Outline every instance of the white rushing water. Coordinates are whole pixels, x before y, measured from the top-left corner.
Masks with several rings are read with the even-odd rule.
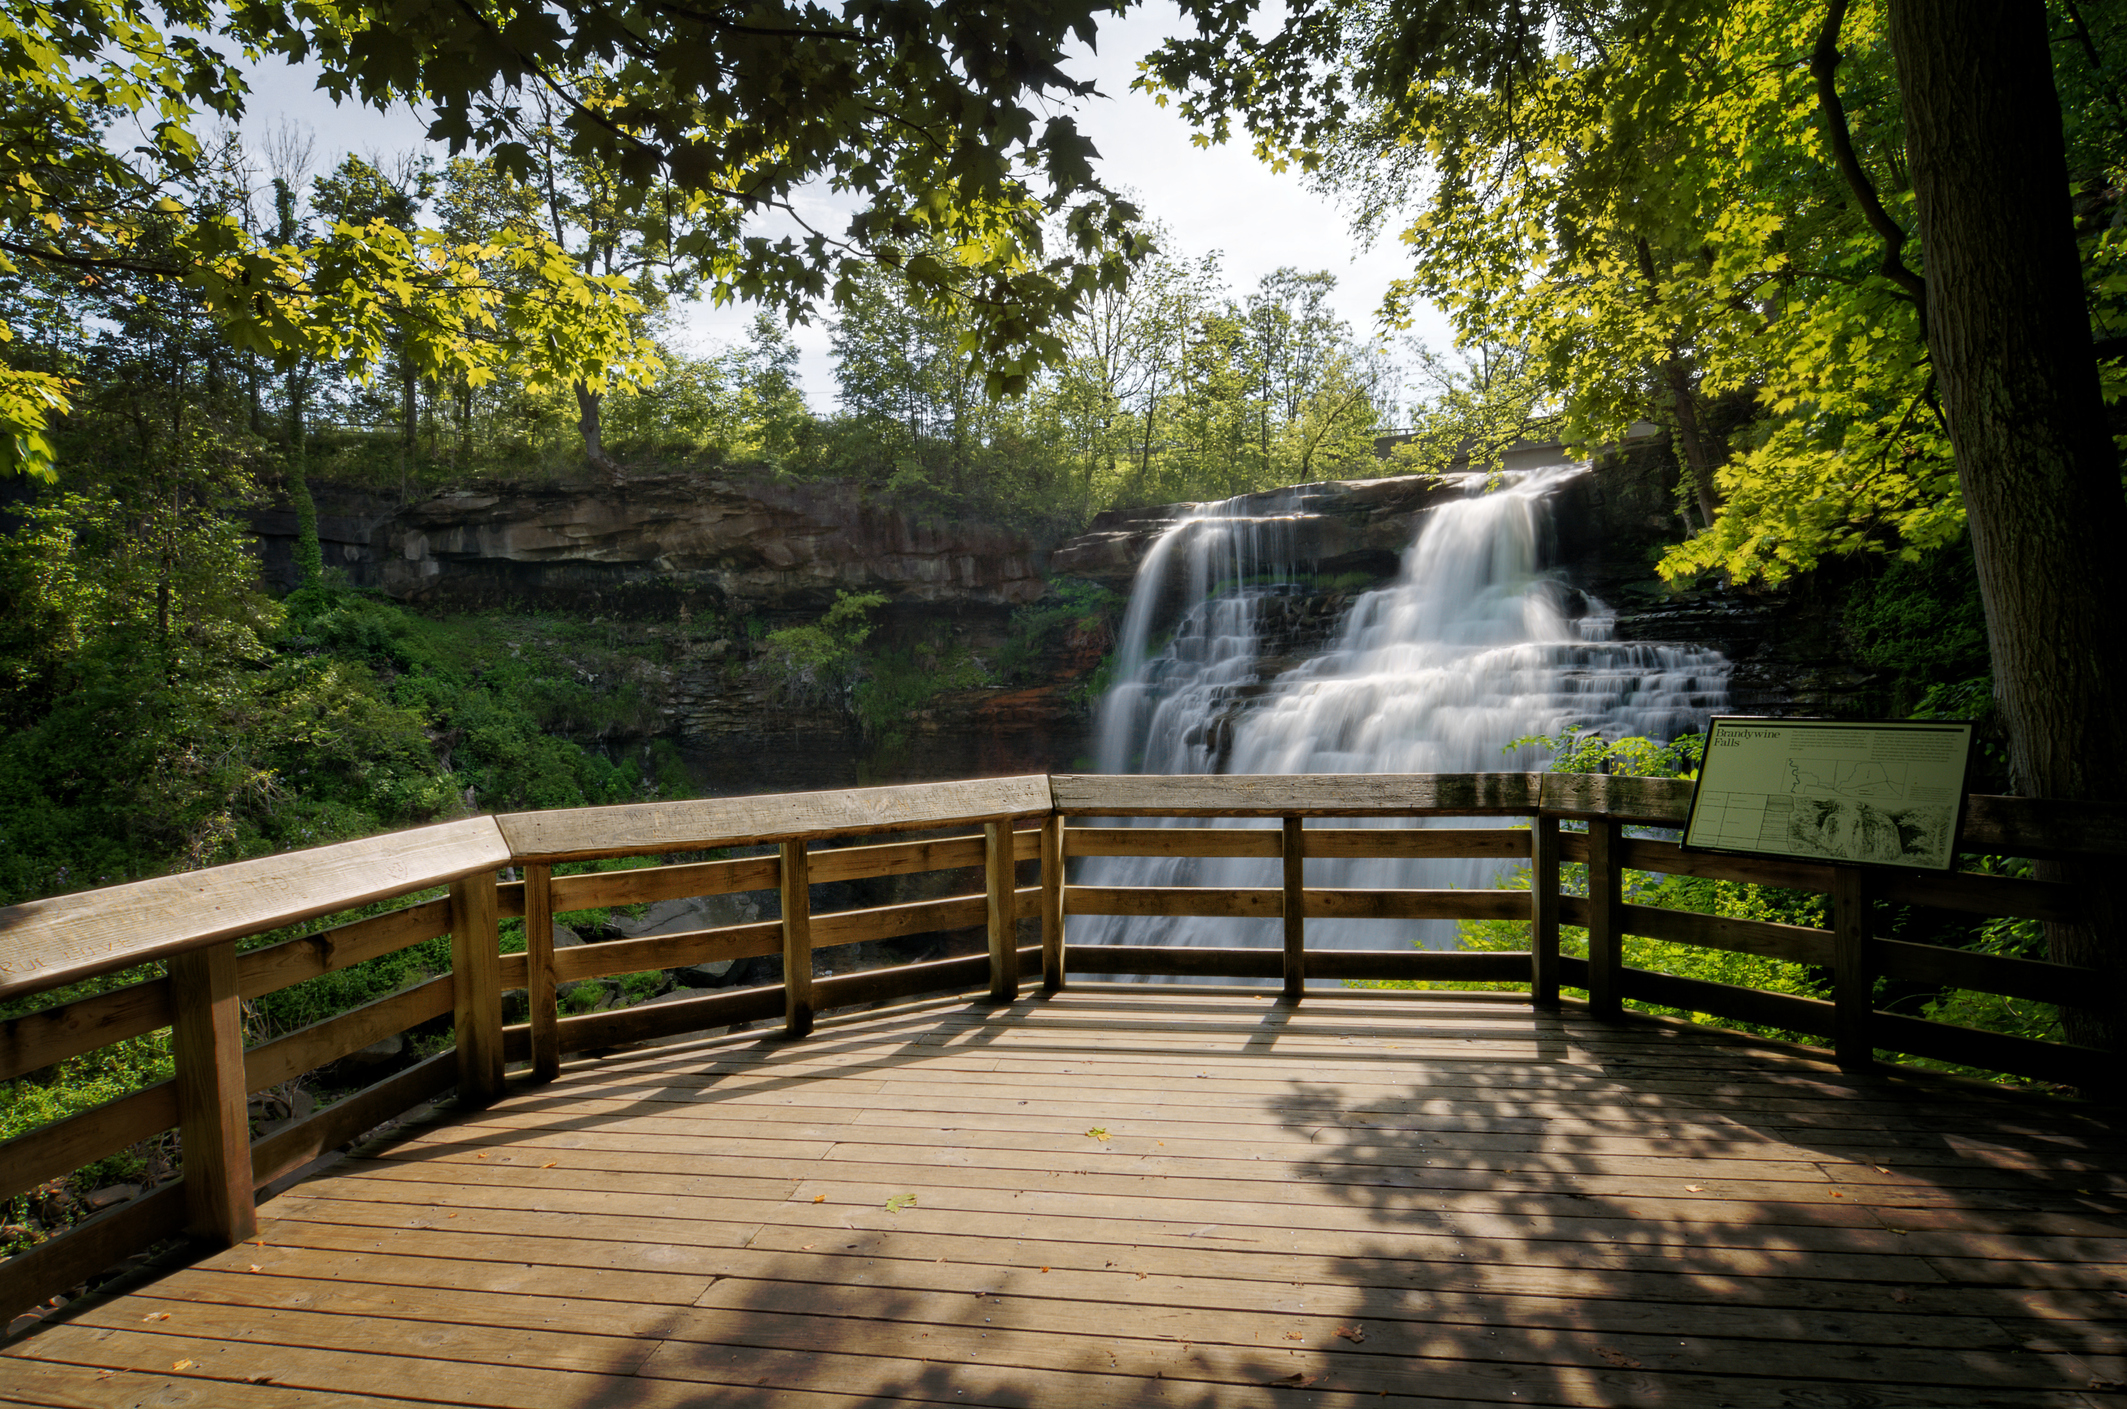
[[[1227,505],[1207,505],[1164,535],[1142,565],[1123,626],[1116,683],[1096,718],[1101,772],[1275,774],[1353,772],[1418,773],[1536,769],[1547,761],[1541,748],[1502,751],[1514,739],[1579,727],[1611,737],[1670,738],[1699,727],[1724,706],[1729,663],[1717,652],[1684,644],[1616,641],[1613,612],[1544,571],[1550,495],[1578,466],[1510,478],[1490,488],[1473,476],[1468,496],[1428,511],[1394,581],[1354,602],[1326,651],[1266,682],[1268,637],[1302,602],[1291,552],[1293,516],[1252,498],[1246,515]],[[1164,918],[1075,917],[1072,942],[1276,946],[1279,922]],[[1101,885],[1277,886],[1278,862],[1249,859],[1105,858],[1088,860],[1082,883]],[[1308,861],[1307,884],[1332,887],[1489,887],[1504,866],[1496,861]],[[1311,920],[1310,948],[1453,947],[1453,921]],[[1151,632],[1167,619],[1176,622],[1170,640],[1154,650]]]

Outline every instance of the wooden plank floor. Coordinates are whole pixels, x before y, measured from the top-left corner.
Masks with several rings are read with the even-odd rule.
[[[2118,1406],[2127,1384],[2127,1138],[2099,1112],[1921,1078],[1851,1078],[1785,1050],[1679,1026],[1601,1024],[1496,1000],[1312,995],[1297,1014],[1241,992],[1185,995],[1142,988],[1081,990],[1000,1010],[943,1000],[828,1022],[801,1044],[751,1034],[579,1062],[555,1084],[405,1131],[265,1205],[261,1238],[35,1332],[0,1357],[0,1402],[52,1405],[328,1406],[382,1401],[557,1409],[682,1406],[1093,1405]]]

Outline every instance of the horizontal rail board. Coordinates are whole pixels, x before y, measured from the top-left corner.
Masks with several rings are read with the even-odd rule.
[[[251,1148],[253,1183],[260,1188],[452,1088],[457,1080],[456,1052],[447,1049],[254,1142]]]
[[[1534,810],[1561,817],[1594,818],[1644,825],[1682,827],[1687,819],[1694,785],[1686,780],[1590,774],[1547,773],[1540,775],[1541,783]]]
[[[1936,945],[1871,939],[1867,950],[1872,965],[1881,976],[2070,1006],[2103,992],[2107,977],[2094,969],[1980,953]]]
[[[1366,828],[1308,829],[1303,833],[1305,857],[1329,859],[1403,859],[1526,858],[1531,854],[1528,830],[1508,827],[1426,828]]]
[[[1620,971],[1619,990],[1624,998],[1819,1036],[1832,1036],[1834,1005],[1826,1001],[1625,967]]]
[[[436,885],[509,864],[510,852],[494,820],[483,816],[7,907],[0,915],[0,997],[46,989],[231,938],[253,934]]]
[[[781,922],[772,920],[624,940],[572,946],[554,951],[553,964],[556,983],[779,954],[783,943]],[[811,924],[812,947],[815,951],[833,946],[908,936],[937,930],[967,928],[986,923],[986,897],[980,894],[815,915]],[[499,981],[504,990],[524,988],[527,983],[527,961],[522,953],[501,956]],[[1040,887],[1020,887],[1014,891],[1016,918],[1037,917]]]
[[[237,959],[239,987],[243,998],[252,999],[450,933],[449,900],[444,897],[327,929],[322,932],[243,953]]]
[[[1531,955],[1527,952],[1505,951],[1354,950],[1326,949],[1308,951],[1305,962],[1307,977],[1344,980],[1419,981],[1462,983],[1502,982],[1527,985],[1531,980]]]
[[[1309,918],[1382,919],[1491,919],[1526,920],[1532,918],[1532,897],[1528,891],[1437,889],[1309,889],[1304,892],[1304,913]]]
[[[814,951],[838,945],[901,937],[937,930],[962,929],[987,923],[987,901],[985,895],[967,895],[906,904],[812,915],[810,931]]]
[[[1276,827],[1225,828],[1141,827],[1067,827],[1064,832],[1065,857],[1089,856],[1276,857],[1282,854],[1282,830]]]
[[[1967,799],[1959,848],[1968,853],[2047,858],[2070,856],[2127,856],[2127,805],[2115,802],[2089,802],[1973,794]]]
[[[88,1051],[170,1026],[172,1019],[168,981],[157,978],[0,1022],[0,1080],[10,1080]]]
[[[1283,974],[1281,950],[1264,948],[1086,944],[1067,943],[1063,965],[1067,973],[1163,975],[1276,979]]]
[[[558,984],[585,979],[749,958],[781,952],[781,922],[769,920],[625,940],[577,945],[553,951],[554,978]],[[503,957],[499,982],[505,990],[526,986],[526,961],[522,954]]]
[[[0,1324],[103,1271],[144,1248],[181,1234],[187,1217],[182,1180],[162,1186],[124,1204],[99,1213],[59,1235],[0,1262]]]
[[[1286,816],[1528,815],[1536,810],[1538,775],[1522,773],[1477,773],[1433,775],[1350,774],[1308,775],[1059,775],[1051,778],[1056,810],[1067,816]]]
[[[628,870],[553,877],[550,883],[553,910],[557,913],[677,899],[775,889],[779,882],[779,859],[773,856],[730,859]]]
[[[1882,900],[1962,912],[2050,920],[2073,920],[2082,913],[2072,887],[2063,884],[1964,872],[1926,873],[1870,868],[1865,874],[1869,895]],[[1631,838],[1625,845],[1624,865],[1640,870],[1830,892],[1836,868],[1829,864],[1682,850],[1676,843]],[[1577,855],[1568,859],[1585,860],[1585,837],[1578,837]]]
[[[816,979],[813,992],[817,1010],[852,1007],[929,994],[986,990],[989,983],[989,955],[979,954]],[[1038,977],[1041,971],[1041,946],[1035,945],[1017,949],[1022,980]]]
[[[1625,933],[1665,941],[1764,956],[1816,967],[1830,967],[1833,962],[1833,937],[1830,931],[1802,926],[1727,918],[1695,912],[1629,904],[1622,906],[1622,928]]]
[[[376,1042],[452,1011],[454,987],[453,975],[444,974],[263,1044],[245,1053],[246,1091],[265,1089],[353,1053]]]
[[[178,1125],[179,1111],[175,1083],[164,1081],[41,1127],[0,1145],[0,1199],[9,1198]]]
[[[937,828],[991,818],[1043,816],[1051,810],[1049,779],[1041,774],[1020,777],[749,797],[708,799],[504,814],[494,819],[516,859],[548,862],[803,839]]]
[[[1276,918],[1282,915],[1283,895],[1280,889],[1262,888],[1160,887],[1105,887],[1070,885],[1064,887],[1064,914],[1144,916],[1199,916],[1219,918]]]
[[[1870,1041],[1876,1049],[1944,1061],[2070,1085],[2081,1085],[2105,1070],[2112,1056],[2098,1050],[1979,1030],[1878,1011],[1870,1015]]]

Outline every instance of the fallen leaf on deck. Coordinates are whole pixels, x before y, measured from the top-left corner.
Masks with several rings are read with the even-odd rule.
[[[539,1167],[543,1169],[548,1169],[557,1167],[558,1162],[548,1162]]]
[[[1040,1268],[1040,1272],[1046,1274],[1051,1270],[1047,1265]]]
[[[1323,1377],[1318,1374],[1311,1375],[1297,1372],[1295,1374],[1266,1382],[1269,1387],[1285,1387],[1304,1388],[1312,1385]]]
[[[1362,1343],[1365,1339],[1365,1334],[1363,1326],[1356,1326],[1348,1327],[1341,1325],[1335,1328],[1333,1335],[1347,1340],[1355,1344]]]
[[[887,1212],[897,1213],[918,1203],[917,1196],[911,1193],[891,1195],[886,1201],[884,1206]]]
[[[1703,1186],[1699,1185],[1685,1185],[1686,1192],[1703,1192]]]
[[[1287,1340],[1304,1341],[1304,1333],[1294,1332],[1289,1332],[1284,1335]]]
[[[487,1154],[483,1152],[481,1153],[476,1153],[474,1158],[483,1160],[487,1158]]]
[[[183,1359],[173,1363],[172,1370],[180,1372],[193,1368],[195,1363],[192,1359]]]
[[[1905,1288],[1896,1288],[1891,1294],[1891,1298],[1894,1302],[1903,1304],[1911,1302],[1911,1296]]]
[[[1879,1173],[1887,1175],[1891,1173],[1890,1169],[1880,1165],[1871,1166]]]
[[[1140,1272],[1135,1273],[1137,1280],[1143,1280],[1147,1279],[1147,1274]]]
[[[249,1271],[255,1274],[263,1270],[260,1264],[253,1263],[249,1265]]]
[[[814,1196],[812,1202],[816,1204],[825,1203],[827,1195],[822,1194]]]
[[[1086,1136],[1100,1142],[1107,1142],[1110,1138],[1109,1133],[1105,1128],[1095,1127],[1089,1129],[1085,1132]]]
[[[142,1318],[143,1323],[170,1320],[171,1313],[167,1312],[156,1312]]]
[[[1618,1368],[1638,1369],[1643,1367],[1639,1361],[1623,1354],[1606,1348],[1597,1347],[1597,1353],[1607,1363]]]

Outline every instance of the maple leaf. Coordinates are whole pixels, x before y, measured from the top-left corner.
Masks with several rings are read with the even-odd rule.
[[[1354,1326],[1348,1327],[1340,1325],[1334,1329],[1333,1336],[1348,1340],[1354,1344],[1362,1343],[1366,1338],[1363,1326]]]
[[[903,1193],[890,1196],[886,1201],[884,1206],[887,1212],[898,1213],[907,1208],[918,1204],[917,1196],[911,1193]]]
[[[814,1196],[812,1202],[816,1204],[824,1203],[827,1196],[823,1194]]]
[[[180,1372],[193,1368],[195,1363],[192,1359],[182,1359],[173,1363],[172,1370]]]
[[[1096,1127],[1088,1129],[1085,1133],[1087,1137],[1100,1142],[1107,1142],[1110,1138],[1109,1132],[1105,1128]]]

